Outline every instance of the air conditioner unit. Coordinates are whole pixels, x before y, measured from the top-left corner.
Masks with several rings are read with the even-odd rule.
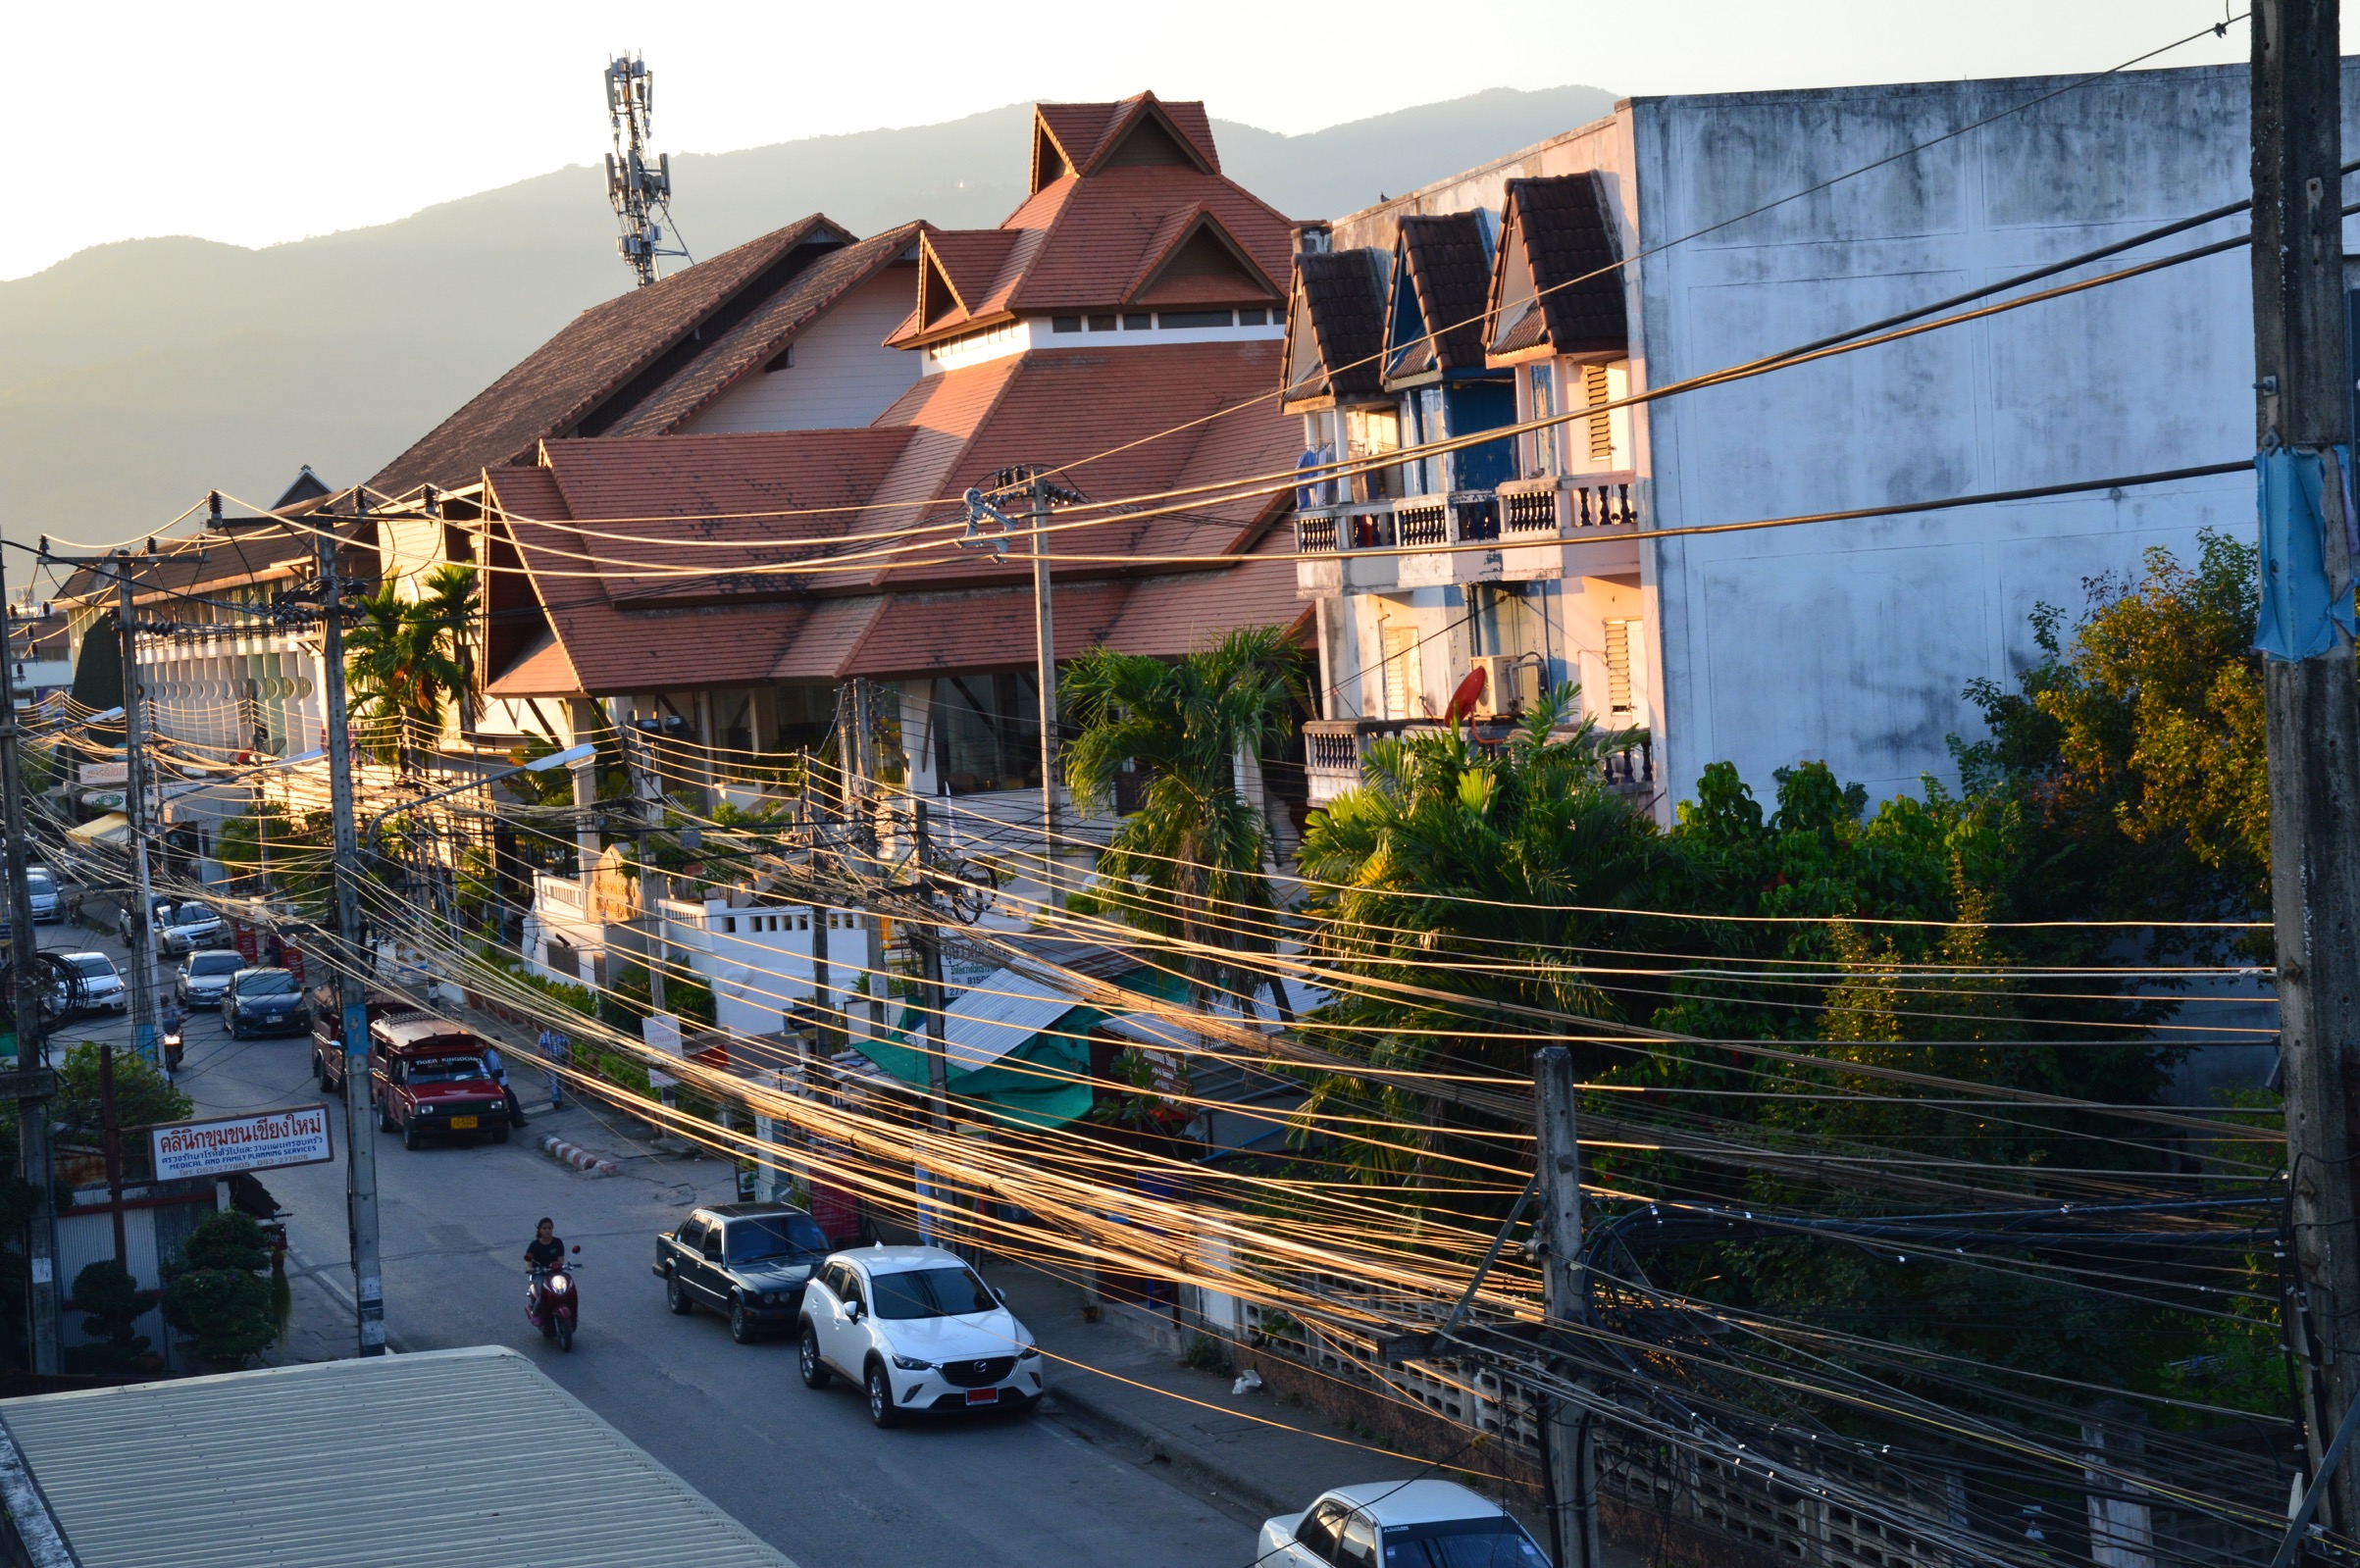
[[[1500,718],[1520,714],[1537,705],[1539,698],[1540,669],[1529,655],[1483,655],[1471,660],[1472,667],[1483,671],[1486,677],[1481,693],[1474,699],[1473,710],[1475,717]]]

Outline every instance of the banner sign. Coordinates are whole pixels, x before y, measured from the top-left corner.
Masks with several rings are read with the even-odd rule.
[[[239,1117],[198,1120],[155,1126],[149,1130],[156,1177],[161,1180],[222,1176],[264,1169],[328,1162],[333,1159],[329,1108],[321,1103]]]

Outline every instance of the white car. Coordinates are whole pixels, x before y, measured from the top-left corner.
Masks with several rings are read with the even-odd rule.
[[[210,906],[196,902],[184,902],[173,908],[168,916],[161,916],[157,934],[159,951],[166,956],[180,956],[215,946],[221,937],[223,930],[219,915]]]
[[[1510,1514],[1497,1502],[1454,1482],[1428,1478],[1405,1483],[1376,1483],[1344,1487],[1325,1492],[1302,1513],[1270,1518],[1261,1527],[1257,1560],[1277,1568],[1549,1568],[1549,1558]]]
[[[1032,1337],[1006,1308],[1001,1298],[953,1253],[933,1246],[877,1246],[830,1254],[803,1290],[798,1326],[800,1376],[807,1387],[819,1391],[838,1374],[864,1389],[873,1422],[892,1427],[913,1413],[998,1408],[1030,1409],[1044,1392],[1043,1362]]]
[[[128,1012],[128,988],[110,957],[100,952],[75,952],[62,955],[65,961],[80,974],[82,990],[81,1005],[84,1011]]]

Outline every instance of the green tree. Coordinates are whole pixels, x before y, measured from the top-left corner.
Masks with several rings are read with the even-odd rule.
[[[348,712],[362,727],[355,739],[406,768],[412,765],[417,745],[440,734],[447,708],[471,699],[475,683],[469,642],[477,606],[476,576],[473,567],[446,563],[427,576],[421,597],[405,600],[391,582],[358,603],[359,619],[345,635],[350,689]]]
[[[1063,752],[1066,783],[1079,803],[1096,811],[1109,808],[1118,775],[1129,765],[1148,777],[1141,807],[1118,825],[1097,865],[1100,900],[1139,929],[1176,937],[1187,945],[1191,989],[1245,991],[1262,983],[1250,966],[1221,963],[1212,953],[1266,954],[1274,949],[1279,912],[1264,869],[1271,856],[1267,824],[1237,786],[1241,757],[1257,757],[1288,730],[1305,690],[1301,655],[1280,628],[1264,627],[1234,631],[1210,648],[1170,661],[1095,647],[1071,665],[1059,684],[1061,709],[1079,730]]]
[[[156,1304],[162,1292],[140,1289],[131,1275],[111,1257],[88,1264],[75,1278],[71,1300],[84,1315],[82,1329],[95,1342],[68,1349],[77,1370],[111,1372],[134,1371],[150,1349],[150,1340],[133,1332],[138,1319]]]
[[[130,1050],[115,1052],[114,1073],[118,1126],[127,1130],[186,1119],[192,1114],[193,1102],[167,1080],[161,1070]],[[101,1045],[86,1040],[70,1048],[58,1068],[58,1094],[54,1104],[56,1117],[65,1127],[67,1140],[94,1146],[103,1136],[104,1110],[101,1088]],[[123,1149],[126,1176],[142,1181],[151,1174],[152,1156],[144,1138],[126,1137]]]
[[[269,1276],[273,1257],[267,1238],[252,1217],[233,1210],[211,1215],[190,1232],[164,1296],[167,1321],[195,1339],[198,1353],[221,1370],[237,1370],[278,1339],[282,1328]]]
[[[1989,678],[1970,683],[1965,692],[1983,712],[1990,735],[1972,745],[1954,741],[1968,787],[2022,799],[2039,838],[2030,848],[2053,876],[2087,892],[2087,915],[2190,920],[2268,908],[2269,802],[2261,662],[2251,645],[2258,605],[2258,553],[2252,545],[2207,530],[2193,571],[2161,546],[2147,552],[2144,576],[2135,583],[2094,583],[2091,607],[2068,637],[2059,609],[2043,604],[2031,617],[2041,660],[2021,676],[2013,692]]]

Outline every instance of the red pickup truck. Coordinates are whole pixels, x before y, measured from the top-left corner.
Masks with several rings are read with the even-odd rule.
[[[312,1035],[312,1068],[321,1089],[340,1095],[343,1089],[345,1053],[340,1038],[340,1019],[332,987],[324,987],[316,994]],[[374,1046],[376,1025],[385,1022],[428,1019],[432,1017],[407,999],[374,994],[365,1003],[365,1017]]]
[[[487,1073],[482,1056],[486,1041],[465,1029],[432,1017],[386,1017],[371,1026],[371,1088],[383,1131],[401,1133],[405,1148],[417,1149],[429,1135],[471,1138],[487,1132],[494,1142],[506,1142],[511,1125],[503,1089]]]

